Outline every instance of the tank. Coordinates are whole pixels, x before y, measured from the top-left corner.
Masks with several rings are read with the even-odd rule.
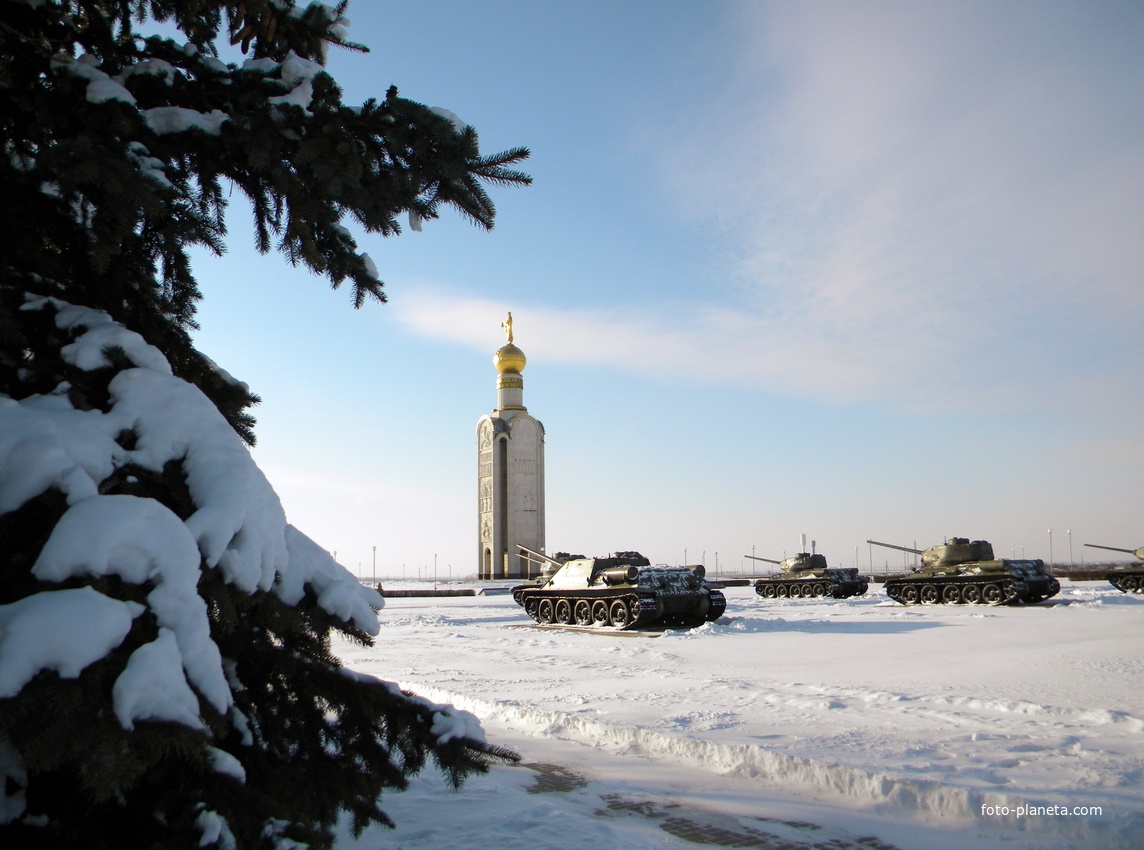
[[[1106,575],[1106,579],[1117,589],[1123,592],[1130,593],[1144,592],[1144,564],[1140,564],[1113,570]],[[1135,550],[1094,544],[1083,544],[1087,547],[1103,549],[1131,554],[1144,563],[1144,548],[1144,546]]]
[[[829,597],[841,599],[866,593],[868,586],[867,580],[859,576],[857,568],[830,568],[824,556],[816,553],[802,552],[781,561],[749,555],[744,557],[778,565],[782,574],[757,579],[755,583],[755,593],[764,598],[816,598]]]
[[[575,628],[605,628],[627,630],[654,625],[694,627],[716,619],[723,614],[726,604],[723,593],[706,582],[704,566],[654,566],[639,552],[615,552],[606,557],[573,557],[558,560],[518,546],[521,551],[547,564],[538,578],[512,588],[513,599],[539,624]]]
[[[871,540],[867,543],[922,555],[922,565],[911,574],[901,578],[886,580],[884,587],[891,600],[904,604],[930,603],[961,604],[985,603],[994,605],[1039,602],[1060,592],[1059,582],[1045,570],[1043,561],[1039,559],[1021,560],[995,559],[992,546],[987,541],[953,537],[944,544],[922,550]]]

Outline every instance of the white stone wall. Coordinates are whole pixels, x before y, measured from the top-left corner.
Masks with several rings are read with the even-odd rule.
[[[528,414],[520,414],[509,421],[509,438],[506,445],[508,466],[508,536],[507,547],[510,577],[523,577],[527,565],[517,555],[517,544],[541,552],[544,547],[544,521],[543,428],[537,420]]]
[[[478,549],[479,574],[484,578],[520,578],[525,576],[527,565],[518,555],[517,544],[542,552],[545,546],[544,493],[544,429],[540,422],[522,410],[510,410],[483,417],[477,427],[478,471]]]

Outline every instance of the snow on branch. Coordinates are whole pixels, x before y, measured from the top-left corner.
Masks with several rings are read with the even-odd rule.
[[[294,607],[309,587],[323,611],[373,636],[379,631],[376,612],[385,602],[306,536],[287,524],[279,499],[230,425],[200,389],[172,375],[170,365],[159,351],[103,313],[52,299],[29,299],[23,310],[55,309],[55,326],[75,336],[61,351],[64,360],[84,372],[107,368],[116,360],[128,363],[110,380],[107,410],[75,408],[64,383],[54,393],[17,400],[0,395],[0,512],[10,512],[54,487],[66,495],[68,506],[40,552],[31,572],[42,582],[60,583],[84,576],[115,576],[129,584],[152,586],[145,603],[158,626],[158,638],[134,650],[114,689],[115,714],[125,729],[142,719],[163,719],[200,729],[199,695],[221,714],[233,704],[232,686],[211,634],[206,603],[197,590],[203,568],[218,568],[227,583],[247,593],[270,591]],[[120,645],[144,606],[110,598],[88,587],[38,593],[0,608],[0,698],[14,695],[42,669],[73,677]],[[172,461],[180,462],[195,509],[185,521],[157,500],[128,495],[101,495],[99,486],[120,467],[132,465],[159,473]],[[135,436],[125,449],[120,436],[127,431]]]

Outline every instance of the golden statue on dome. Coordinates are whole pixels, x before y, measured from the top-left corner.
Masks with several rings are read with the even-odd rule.
[[[498,350],[494,356],[493,361],[497,370],[502,376],[509,375],[519,376],[526,364],[526,359],[523,351],[516,346],[513,341],[513,321],[511,312],[509,312],[505,321],[501,323],[501,327],[507,334],[507,343]]]

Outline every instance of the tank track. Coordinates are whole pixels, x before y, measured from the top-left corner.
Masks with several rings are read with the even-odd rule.
[[[1031,583],[1013,576],[991,576],[971,575],[964,576],[926,577],[891,579],[885,582],[885,590],[889,598],[902,604],[977,604],[1004,605],[1024,602],[1034,604],[1059,592],[1059,582],[1051,577]]]
[[[869,584],[863,579],[853,580],[834,577],[813,577],[804,579],[758,579],[755,584],[755,590],[758,595],[766,599],[781,598],[821,598],[829,596],[836,599],[843,599],[866,593]]]
[[[1137,593],[1144,592],[1144,571],[1140,570],[1117,570],[1109,573],[1106,578],[1116,589],[1126,593]]]
[[[682,625],[696,625],[716,619],[725,611],[726,603],[724,595],[719,590],[708,590],[710,606],[705,616],[674,613],[657,616],[657,600],[654,592],[636,592],[629,588],[619,588],[587,594],[573,590],[536,592],[530,589],[523,589],[513,595],[531,618],[540,625],[556,625],[566,628],[631,630],[660,622]]]

